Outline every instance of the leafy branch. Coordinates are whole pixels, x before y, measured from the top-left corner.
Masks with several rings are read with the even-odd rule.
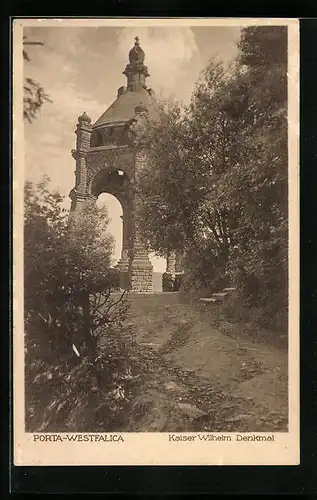
[[[30,123],[36,118],[37,114],[45,101],[51,103],[53,102],[50,98],[45,92],[43,87],[37,82],[33,79],[25,76],[24,83],[24,93],[23,102],[24,106],[23,113],[24,119]],[[26,37],[23,37],[23,46],[29,45],[33,45],[44,46],[43,42],[37,41],[28,41]],[[28,53],[24,47],[23,50],[23,57],[24,61],[28,62],[32,61],[31,60]]]

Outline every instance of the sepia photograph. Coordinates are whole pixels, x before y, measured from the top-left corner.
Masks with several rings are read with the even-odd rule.
[[[160,445],[148,445],[147,458],[131,458],[130,463],[169,463],[169,445],[173,463],[199,463],[227,464],[221,453],[208,459],[208,443],[226,447],[226,457],[239,447],[237,463],[252,463],[252,442],[258,460],[270,453],[269,463],[274,463],[274,447],[292,434],[295,452],[289,451],[289,460],[299,460],[298,441],[298,176],[298,70],[297,21],[273,20],[136,20],[16,19],[14,43],[14,194],[15,224],[14,294],[15,306],[14,355],[15,430],[44,456],[44,446],[59,457],[46,464],[75,464],[85,445],[102,442],[99,463],[115,442],[120,464],[131,432],[135,456],[143,453],[137,437],[165,439],[164,451],[158,461]],[[57,448],[59,440],[62,446],[77,446],[73,459]],[[15,461],[23,463],[27,451],[18,443]],[[193,446],[205,448],[201,459]]]

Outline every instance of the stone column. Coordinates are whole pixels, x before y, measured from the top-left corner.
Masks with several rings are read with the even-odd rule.
[[[175,272],[176,274],[180,274],[184,272],[183,267],[183,256],[182,252],[178,251],[176,252],[175,265]]]
[[[131,256],[131,249],[132,241],[129,229],[130,223],[128,215],[124,213],[121,217],[123,224],[122,247],[121,253],[121,257],[116,266],[120,272],[120,287],[123,289],[130,289],[129,276],[129,267]]]
[[[182,282],[184,273],[183,268],[183,256],[182,252],[178,251],[176,252],[175,267],[175,273],[174,290],[177,291],[180,289]]]
[[[176,256],[175,252],[168,252],[166,262],[166,273],[172,274],[173,275],[175,274]]]
[[[137,222],[136,220],[134,224],[133,253],[132,258],[130,264],[130,270],[131,290],[138,292],[153,292],[153,267],[149,259],[148,251],[145,247],[141,240],[140,233]]]
[[[87,200],[87,195],[86,191],[87,183],[87,177],[86,154],[89,148],[92,129],[91,120],[85,112],[78,119],[76,130],[76,149],[73,149],[71,153],[76,162],[76,171],[75,169],[76,179],[75,186],[70,193],[70,197],[72,201],[71,206],[71,212],[75,210],[79,210],[84,207]]]
[[[141,151],[137,151],[135,158],[135,169],[134,186],[133,188],[131,217],[133,226],[132,233],[133,247],[129,270],[130,281],[131,285],[131,290],[137,292],[153,292],[153,267],[149,258],[149,252],[142,241],[137,217],[138,211],[138,207],[137,190],[134,188],[137,186],[138,178],[146,161],[146,155]]]

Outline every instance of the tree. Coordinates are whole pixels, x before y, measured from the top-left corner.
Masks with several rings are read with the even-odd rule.
[[[71,417],[75,412],[85,412],[85,418],[81,424],[84,428],[91,426],[98,401],[91,400],[91,394],[99,392],[102,401],[109,411],[108,416],[102,415],[98,425],[106,424],[113,413],[109,408],[116,408],[117,403],[112,398],[111,393],[123,377],[128,354],[120,336],[126,316],[128,304],[122,293],[117,299],[112,299],[113,277],[110,262],[113,241],[107,232],[108,217],[104,209],[98,209],[94,206],[88,206],[84,212],[74,216],[70,227],[60,205],[62,198],[58,193],[49,191],[47,177],[37,185],[27,182],[25,188],[24,235],[24,282],[25,342],[26,354],[25,371],[27,428],[32,429],[63,429],[76,424]]]
[[[231,228],[235,223],[235,217],[238,207],[230,203],[226,196],[221,196],[219,187],[233,160],[235,122],[229,119],[224,108],[229,88],[235,76],[233,72],[225,73],[222,64],[211,61],[197,85],[189,108],[182,108],[176,103],[168,103],[161,105],[159,113],[154,120],[145,124],[139,144],[146,152],[148,161],[142,172],[139,185],[140,211],[139,216],[142,222],[143,233],[154,249],[164,254],[167,249],[179,249],[187,253],[187,267],[193,267],[190,256],[204,253],[209,254],[210,272],[204,272],[196,259],[197,266],[193,269],[194,281],[211,282],[210,275],[220,275],[225,273],[225,269],[233,239]]]
[[[45,92],[44,88],[37,82],[33,78],[25,77],[24,80],[24,95],[23,100],[24,108],[23,113],[24,119],[30,123],[34,120],[45,101],[52,102],[48,95]],[[41,42],[32,42],[27,39],[27,37],[23,37],[23,46],[30,45],[37,45],[42,46],[45,45]],[[25,62],[29,62],[31,60],[27,51],[23,47],[23,58]]]
[[[157,119],[147,123],[140,142],[148,157],[148,163],[143,172],[140,184],[140,216],[144,233],[155,249],[164,253],[164,248],[177,248],[181,246],[185,251],[189,273],[198,281],[210,280],[215,287],[229,279],[236,284],[248,303],[270,308],[269,316],[272,312],[285,316],[287,299],[287,59],[287,33],[284,27],[249,27],[242,30],[237,60],[226,72],[221,63],[210,62],[194,90],[190,106],[186,110],[177,105],[163,107]]]
[[[288,157],[287,136],[287,35],[285,27],[250,27],[243,30],[239,47],[240,51],[238,62],[240,70],[239,85],[243,86],[248,102],[248,107],[239,118],[239,131],[237,138],[243,145],[241,158],[236,170],[236,183],[233,191],[228,189],[228,196],[240,199],[241,207],[239,222],[235,232],[235,247],[231,257],[231,270],[234,277],[241,283],[247,285],[246,290],[253,301],[261,300],[261,304],[268,303],[278,311],[286,313],[287,299],[287,219],[288,215],[287,178]]]
[[[25,241],[24,254],[25,276],[25,308],[29,316],[39,318],[48,324],[59,326],[55,331],[60,333],[62,341],[53,340],[57,349],[65,350],[65,345],[76,343],[79,350],[84,349],[93,358],[96,354],[92,341],[97,319],[93,317],[101,294],[109,298],[112,286],[112,274],[110,270],[113,239],[107,232],[108,219],[106,209],[88,205],[83,213],[73,214],[70,227],[60,205],[62,198],[56,191],[52,193],[47,189],[49,180],[46,178],[35,187],[28,181],[25,187],[25,216],[24,229]],[[85,314],[88,314],[90,323],[87,328]],[[91,299],[94,305],[90,304]]]
[[[160,102],[157,107],[157,114],[150,123],[147,119],[143,124],[143,129],[140,129],[137,146],[145,152],[147,161],[142,169],[137,188],[140,202],[138,217],[142,226],[144,238],[149,242],[153,250],[164,255],[167,249],[181,248],[186,240],[193,237],[193,229],[187,217],[184,225],[185,213],[194,213],[192,206],[193,201],[192,197],[180,196],[179,184],[182,182],[183,193],[190,189],[192,179],[194,186],[195,169],[187,169],[186,175],[182,176],[184,172],[184,164],[188,165],[186,146],[186,126],[181,107],[177,102]]]

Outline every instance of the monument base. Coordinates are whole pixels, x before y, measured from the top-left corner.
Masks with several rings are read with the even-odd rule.
[[[153,292],[153,267],[150,261],[148,260],[135,259],[131,264],[130,271],[130,290],[133,292]]]

